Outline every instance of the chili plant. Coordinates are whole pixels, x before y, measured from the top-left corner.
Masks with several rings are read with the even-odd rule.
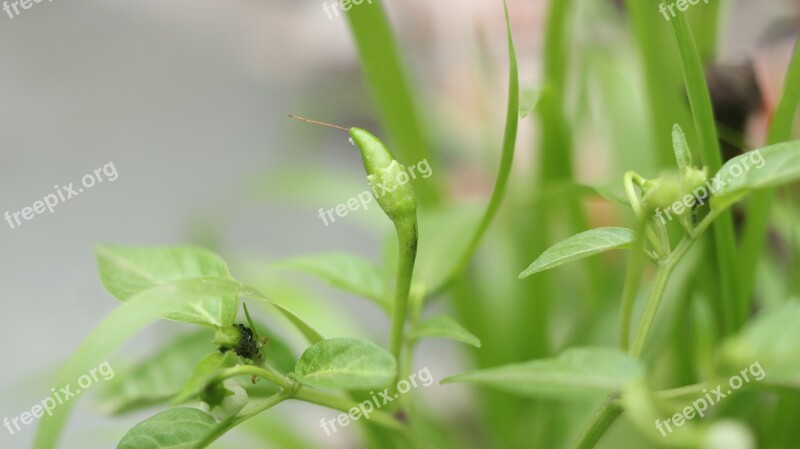
[[[573,0],[551,2],[544,36],[543,87],[520,94],[517,60],[507,7],[508,95],[500,162],[490,198],[477,214],[455,205],[440,182],[410,184],[404,163],[423,159],[438,167],[439,154],[432,153],[417,105],[418,98],[379,0],[346,14],[388,146],[368,130],[293,117],[346,132],[359,151],[370,189],[394,232],[381,265],[349,253],[303,255],[271,263],[271,268],[316,276],[336,288],[371,302],[384,313],[388,324],[384,342],[348,337],[327,338],[277,295],[236,278],[220,255],[196,246],[158,247],[98,246],[95,251],[101,282],[121,303],[70,358],[55,381],[66,385],[159,318],[199,327],[164,344],[158,352],[119,375],[100,399],[105,409],[114,415],[155,407],[163,409],[128,430],[116,446],[121,449],[197,449],[226,443],[219,438],[240,426],[277,448],[313,448],[301,432],[293,432],[273,418],[286,401],[314,404],[346,414],[346,418],[322,422],[323,429],[360,420],[364,447],[402,449],[442,448],[615,447],[752,448],[799,447],[791,418],[800,413],[800,308],[791,294],[758,283],[755,271],[776,262],[762,251],[772,215],[795,216],[794,204],[775,203],[776,189],[800,179],[800,142],[791,140],[800,94],[800,49],[793,57],[765,147],[743,153],[723,163],[715,119],[701,58],[713,53],[719,8],[709,5],[701,17],[704,28],[696,42],[689,19],[680,14],[667,23],[637,0],[624,1],[643,62],[646,119],[653,130],[649,169],[627,166],[613,190],[579,184],[573,163],[574,141],[571,68]],[[404,394],[417,369],[413,354],[421,341],[435,336],[466,344],[476,368],[441,380],[475,387],[474,409],[446,419],[426,409],[416,394]],[[541,126],[535,171],[535,176],[509,190],[519,121],[535,109]],[[631,224],[591,229],[583,199],[601,196],[624,208]],[[69,401],[41,420],[35,448],[55,449],[73,403]],[[627,250],[625,275],[588,257],[612,250]],[[627,95],[613,71],[598,71],[605,93],[621,104]],[[669,71],[681,73],[689,108],[660,84],[670,82]],[[731,209],[747,213],[743,236],[737,240]],[[488,237],[497,258],[487,263],[475,254]],[[622,146],[634,132],[619,118],[617,141]],[[562,279],[550,270],[578,261]],[[538,255],[519,275],[512,268]],[[614,339],[606,338],[609,321],[617,324]],[[611,427],[624,424],[622,437],[611,436]],[[677,50],[676,56],[664,51],[668,37]],[[508,190],[511,214],[501,217]],[[441,302],[452,308],[452,314],[438,312]],[[616,104],[614,112],[636,115]],[[561,234],[573,235],[551,246]],[[247,426],[258,419],[259,432]]]

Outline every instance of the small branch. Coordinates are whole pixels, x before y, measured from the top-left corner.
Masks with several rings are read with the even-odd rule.
[[[593,415],[589,423],[579,437],[572,449],[592,449],[613,423],[623,410],[619,402],[619,396],[615,394],[610,396]]]
[[[323,392],[303,387],[294,394],[293,399],[299,400],[327,407],[347,413],[352,409],[359,409],[359,403],[340,396],[336,396]],[[390,414],[379,410],[373,410],[367,419],[386,428],[400,432],[406,432],[407,428]]]

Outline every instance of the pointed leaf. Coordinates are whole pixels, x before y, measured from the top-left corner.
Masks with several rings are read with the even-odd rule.
[[[521,396],[552,398],[566,400],[581,400],[590,395],[592,399],[600,395],[606,395],[622,389],[629,383],[642,377],[643,371],[637,362],[618,350],[605,348],[576,348],[568,350],[557,358],[538,360],[465,373],[444,379],[441,383],[472,383],[497,389]]]
[[[227,266],[223,260],[213,253],[202,248],[194,247],[131,247],[111,245],[98,245],[95,250],[101,280],[108,291],[118,299],[124,300],[137,293],[155,286],[182,279],[203,276],[211,276],[229,279],[230,275]]]
[[[368,299],[379,305],[387,311],[391,307],[387,295],[389,289],[383,272],[377,265],[368,260],[358,256],[342,253],[326,253],[292,258],[275,263],[273,267],[292,269],[313,275],[340,289]]]
[[[207,301],[211,298],[228,297],[247,297],[276,307],[303,331],[310,341],[321,340],[321,336],[288,310],[276,305],[259,292],[234,280],[210,277],[184,279],[145,290],[131,297],[114,310],[94,331],[70,358],[58,375],[54,384],[59,385],[68,385],[102,361],[115,349],[139,332],[160,316],[171,311]],[[33,449],[53,449],[71,408],[78,401],[70,401],[59,406],[51,416],[42,416]]]
[[[308,348],[302,355],[295,368],[295,373],[304,382],[317,387],[353,390],[363,390],[385,388],[392,382],[397,373],[397,364],[393,356],[383,348],[369,341],[349,338],[335,338],[322,341]]]
[[[680,173],[683,173],[684,168],[692,166],[692,155],[687,142],[684,132],[678,124],[674,124],[672,132],[673,147],[677,163]]]
[[[180,336],[163,346],[158,352],[127,369],[116,367],[114,377],[100,393],[100,408],[108,413],[117,414],[165,402],[179,392],[186,381],[191,377],[194,366],[213,347],[209,344],[214,334],[205,329],[202,331]]]
[[[450,317],[443,315],[438,315],[419,323],[411,332],[410,337],[416,340],[428,337],[437,337],[450,339],[471,345],[480,348],[481,344],[480,340],[475,336],[465,329],[458,323]]]
[[[800,141],[793,141],[770,146],[757,150],[745,153],[731,159],[720,169],[715,178],[725,183],[713,193],[711,201],[712,207],[716,209],[724,209],[742,198],[748,193],[754,190],[774,187],[800,180]]]
[[[231,278],[227,266],[223,260],[211,252],[201,248],[191,247],[174,247],[162,248],[101,245],[95,249],[101,280],[109,292],[120,300],[124,300],[144,290],[178,280],[202,276],[212,276],[220,278]],[[199,304],[193,304],[188,308],[165,315],[164,318],[176,321],[223,326],[232,324],[238,310],[238,300],[233,296],[223,298],[212,298]]]
[[[535,273],[550,269],[564,264],[610,250],[615,249],[627,248],[634,240],[634,231],[626,228],[599,228],[583,232],[554,245],[548,249],[540,256],[524,271],[519,276],[520,280]]]
[[[192,449],[197,443],[201,442],[206,435],[210,433],[217,423],[211,416],[198,409],[182,407],[166,410],[134,426],[122,439],[117,446],[117,449]]]

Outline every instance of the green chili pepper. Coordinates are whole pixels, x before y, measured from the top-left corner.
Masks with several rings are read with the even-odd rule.
[[[391,351],[399,363],[403,364],[404,331],[407,317],[410,290],[417,249],[418,231],[415,196],[409,182],[409,175],[404,166],[397,161],[389,149],[376,137],[367,131],[359,128],[347,128],[290,115],[290,117],[306,122],[335,128],[348,132],[361,153],[365,170],[377,202],[394,224],[398,240],[398,258],[396,284],[394,295],[390,341]],[[398,373],[404,371],[402,366]]]
[[[368,180],[378,203],[387,216],[395,223],[416,220],[416,198],[409,183],[410,177],[405,166],[398,162],[390,150],[379,139],[369,132],[360,128],[346,128],[328,123],[311,120],[296,116],[291,114],[290,117],[309,123],[330,127],[348,132],[360,151]]]

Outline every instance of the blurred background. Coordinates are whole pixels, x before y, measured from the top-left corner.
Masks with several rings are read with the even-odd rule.
[[[338,293],[309,278],[284,279],[282,275],[258,273],[260,264],[284,256],[326,251],[350,251],[378,260],[390,224],[377,208],[356,211],[326,227],[318,216],[318,208],[331,208],[365,189],[361,161],[344,134],[291,121],[289,113],[382,133],[344,16],[328,18],[320,0],[69,1],[38,2],[13,19],[0,12],[0,213],[18,211],[67,184],[112,161],[118,173],[117,180],[103,182],[14,229],[0,222],[0,343],[4,354],[0,379],[0,418],[16,416],[49,394],[53,372],[117,303],[101,286],[91,248],[98,243],[142,245],[201,244],[220,252],[230,262],[235,276],[267,284],[270,275],[290,289],[314,292],[293,303],[298,312],[327,336],[363,336],[383,340],[387,323],[376,307]],[[484,0],[388,1],[384,3],[406,61],[436,160],[430,180],[459,201],[482,204],[488,198],[499,158],[507,84],[507,54],[501,2]],[[654,175],[656,164],[647,153],[651,133],[643,113],[641,68],[622,5],[613,1],[579,0],[571,27],[573,51],[568,81],[583,86],[570,91],[570,115],[581,119],[574,126],[576,178],[585,183],[609,183],[632,164]],[[749,146],[761,145],[765,122],[775,104],[799,22],[800,2],[788,0],[738,0],[724,2],[716,64],[752,63],[761,102],[747,116],[745,135]],[[509,0],[523,89],[537,90],[542,84],[543,33],[549,1]],[[82,397],[61,447],[108,448],[130,427],[151,412],[116,419],[103,417],[91,397]],[[437,381],[472,364],[455,342],[422,344],[416,365],[429,367]],[[523,187],[536,170],[539,123],[532,116],[521,121],[513,183]],[[316,431],[320,417],[334,417],[329,411],[292,405],[289,412],[322,447],[353,447],[354,425],[331,439]],[[124,361],[152,350],[187,325],[156,324],[114,357]],[[467,407],[467,388],[434,386],[423,396],[444,417]],[[0,448],[29,448],[36,428],[31,424],[15,435],[0,430]],[[593,205],[592,225],[606,225],[617,220],[606,206]],[[621,131],[626,145],[643,150],[629,152],[631,159],[616,160]],[[523,267],[510,264],[509,283]],[[491,257],[493,249],[483,248],[480,254]]]

